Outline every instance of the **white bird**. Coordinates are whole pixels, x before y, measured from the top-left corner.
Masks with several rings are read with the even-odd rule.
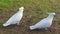
[[[44,28],[47,30],[47,28],[48,28],[52,25],[52,21],[54,17],[56,14],[54,13],[50,13],[48,17],[43,19],[39,22],[36,24],[29,27],[30,29],[31,30]]]
[[[12,24],[14,24],[21,25],[19,23],[23,16],[24,7],[19,8],[19,11],[15,14],[9,18],[9,20],[5,23],[3,25],[4,27],[8,26]]]

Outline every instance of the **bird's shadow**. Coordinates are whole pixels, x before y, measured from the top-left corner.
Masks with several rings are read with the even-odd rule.
[[[31,32],[36,32],[34,31],[39,32],[37,31],[44,32],[48,30],[43,29],[35,29],[33,30],[27,29]]]
[[[10,25],[6,27],[2,26],[2,28],[6,29],[10,29],[14,27],[20,27],[20,25]]]

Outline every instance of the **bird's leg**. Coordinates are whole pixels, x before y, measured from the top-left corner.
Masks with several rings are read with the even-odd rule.
[[[45,30],[48,30],[48,28],[45,28]]]
[[[18,20],[17,25],[20,25]]]

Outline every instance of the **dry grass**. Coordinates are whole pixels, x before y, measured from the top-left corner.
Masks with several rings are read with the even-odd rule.
[[[2,0],[0,2],[0,34],[60,34],[60,15],[59,17],[60,13],[60,0],[12,0],[14,1],[10,0],[4,0],[6,1]],[[52,26],[47,30],[42,29],[38,30],[29,31],[31,30],[29,30],[29,26],[35,24],[36,23],[42,19],[48,16],[48,14],[46,14],[51,12],[55,12],[56,14],[55,18],[54,18]],[[15,13],[17,12],[19,7],[20,7],[23,6],[25,7],[24,15],[21,21],[21,25],[19,26],[15,25],[11,25],[11,26],[5,28],[1,26],[3,25],[1,24],[5,23],[8,19],[10,17]]]

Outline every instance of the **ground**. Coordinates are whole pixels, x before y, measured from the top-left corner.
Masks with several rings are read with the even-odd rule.
[[[0,0],[0,34],[60,34],[60,0]],[[34,24],[41,20],[42,19],[47,17],[49,12],[50,14],[51,12],[55,12],[56,13],[56,17],[55,15],[52,26],[47,30],[44,29],[34,30],[33,31],[29,30],[29,26]],[[6,22],[14,13],[18,12],[18,8],[22,6],[24,6],[25,10],[24,8],[24,15],[21,21],[20,20],[21,25],[20,26],[14,25],[12,25],[8,27],[3,27],[2,24]]]

